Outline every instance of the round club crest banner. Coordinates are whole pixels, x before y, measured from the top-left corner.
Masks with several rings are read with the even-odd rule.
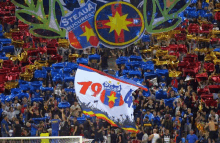
[[[107,4],[106,4],[99,8],[96,13],[94,18],[95,24],[95,30],[99,38],[101,43],[110,48],[117,47],[126,47],[131,44],[137,41],[143,35],[144,31],[144,19],[142,15],[138,9],[132,5],[126,2],[112,2]]]

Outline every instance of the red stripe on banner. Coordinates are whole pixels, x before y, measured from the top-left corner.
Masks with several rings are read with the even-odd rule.
[[[105,97],[105,95],[106,91],[104,89],[101,94],[101,95],[100,99],[102,103],[104,103]]]
[[[113,4],[115,5],[111,5],[112,15],[114,17],[116,13],[117,11],[121,17],[123,15],[122,11],[122,7],[121,4]],[[116,32],[117,31],[114,31],[115,35],[115,43],[120,43],[124,42],[124,30],[121,30],[121,32],[119,36]]]
[[[98,46],[99,41],[97,37],[98,36],[91,36],[89,40],[90,44],[93,46]],[[80,25],[80,26],[83,32],[85,32],[85,26],[90,29],[93,29],[88,21],[85,22]],[[93,31],[94,33],[94,30]]]
[[[71,30],[68,34],[68,37],[71,45],[76,48],[78,49],[82,49],[82,47],[78,40],[72,31]]]
[[[106,25],[105,24],[111,21],[109,20],[99,20],[101,21],[96,21],[97,29],[106,29],[111,27]]]
[[[124,101],[122,95],[120,95],[120,99],[119,106],[123,105],[124,103]]]
[[[144,90],[147,91],[148,91],[148,89],[137,85],[134,85],[134,84],[123,81],[112,76],[103,72],[92,68],[84,65],[83,64],[79,64],[79,66],[81,66],[94,71],[95,72],[96,72],[104,76],[111,78],[115,80],[123,83],[132,85],[136,87],[140,87],[139,88]]]

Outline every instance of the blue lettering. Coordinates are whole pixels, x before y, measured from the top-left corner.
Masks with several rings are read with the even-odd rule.
[[[124,102],[127,103],[129,108],[130,108],[130,107],[133,102],[132,95],[131,95],[133,91],[131,88],[126,95],[124,99]]]

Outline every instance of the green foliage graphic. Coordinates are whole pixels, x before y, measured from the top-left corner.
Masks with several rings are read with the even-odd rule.
[[[143,12],[144,14],[145,21],[145,25],[147,32],[152,33],[168,32],[168,31],[172,30],[179,25],[182,19],[178,16],[179,13],[185,10],[185,9],[191,2],[191,0],[187,0],[189,1],[184,4],[186,5],[182,5],[182,7],[175,12],[170,14],[169,13],[175,6],[179,1],[184,1],[182,0],[163,0],[164,5],[163,9],[161,6],[159,2],[159,0],[144,0]],[[155,14],[158,7],[159,11],[162,15],[161,20],[155,22]],[[161,25],[165,24],[168,20],[172,20],[176,22],[174,22],[168,26],[166,27],[161,26]],[[147,16],[147,11],[153,9],[152,16],[152,17]],[[148,2],[152,4],[153,7],[147,9]],[[170,2],[171,4],[167,9],[167,2]],[[149,20],[150,20],[150,23],[146,22]],[[158,28],[160,26],[162,27]],[[152,19],[149,19],[150,18]]]
[[[45,13],[43,4],[43,0],[23,0],[25,1],[18,0],[14,0],[12,1],[18,8],[16,11],[16,17],[23,22],[30,25],[31,26],[30,33],[37,37],[48,38],[52,38],[65,37],[66,32],[65,29],[60,28],[59,24],[57,20],[56,15],[55,3],[56,3],[60,6],[61,10],[61,15],[63,16],[65,15],[63,7],[59,0],[49,0],[49,13],[47,16]]]

